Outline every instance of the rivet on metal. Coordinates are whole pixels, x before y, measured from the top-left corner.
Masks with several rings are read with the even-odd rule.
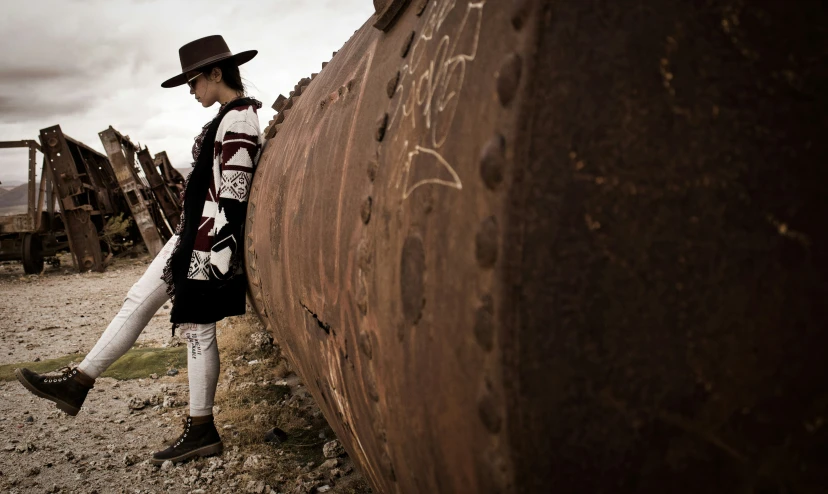
[[[378,119],[375,137],[377,141],[382,141],[385,135],[386,130],[389,117],[387,113]]]
[[[364,316],[367,314],[368,302],[368,298],[367,289],[364,276],[360,276],[357,285],[356,303],[361,315]]]
[[[409,0],[374,0],[375,14],[375,21],[373,26],[378,29],[387,32],[392,28],[396,21],[403,12],[409,3]]]
[[[487,268],[493,267],[497,259],[498,253],[498,226],[495,218],[492,216],[482,221],[475,239],[476,254],[476,258],[480,267]]]
[[[361,217],[364,224],[368,224],[370,220],[371,215],[372,203],[372,198],[370,195],[364,202],[361,208]]]
[[[387,94],[389,98],[393,98],[396,92],[400,77],[400,73],[398,70],[395,75],[388,81],[386,89],[387,90]]]
[[[387,451],[387,445],[386,448],[382,451],[380,461],[381,466],[382,464],[382,469],[387,477],[392,481],[396,481],[395,473],[392,462],[389,455]]]
[[[413,30],[405,39],[401,48],[400,55],[403,58],[405,58],[409,52],[415,36],[415,32]]]
[[[371,271],[372,263],[372,251],[371,242],[369,238],[363,237],[358,244],[357,253],[357,261],[358,267],[367,273]]]
[[[509,104],[514,98],[517,92],[520,83],[522,68],[522,61],[520,56],[515,53],[511,53],[503,61],[498,72],[497,81],[497,92],[499,100],[504,106]]]
[[[487,294],[481,297],[481,305],[477,310],[475,315],[474,330],[475,339],[482,348],[487,351],[491,351],[493,347],[494,333],[494,323],[493,319],[494,305],[491,295]]]
[[[369,332],[363,331],[359,335],[359,345],[360,349],[365,356],[370,360],[372,359],[372,346]]]
[[[495,434],[500,432],[502,420],[498,411],[496,403],[490,393],[485,393],[478,401],[478,414],[484,426],[490,433]]]
[[[502,135],[498,134],[491,138],[484,148],[481,156],[480,169],[481,177],[488,188],[493,190],[503,181],[503,172],[505,160],[505,139]]]
[[[288,98],[284,97],[281,93],[279,95],[275,101],[272,106],[272,109],[278,112],[281,111],[287,99]]]
[[[529,0],[513,0],[512,20],[511,18],[513,27],[517,30],[522,29],[526,18],[529,12],[530,2]]]
[[[416,235],[411,235],[406,238],[402,250],[400,264],[400,297],[402,304],[403,317],[409,327],[417,324],[422,316],[422,311],[425,304],[424,293],[425,251],[422,239]]]
[[[376,160],[372,160],[368,163],[367,170],[367,174],[370,181],[372,182],[375,180],[378,169],[378,163]]]
[[[372,367],[368,365],[363,367],[363,379],[365,386],[366,393],[371,400],[375,402],[379,402],[379,394],[377,388],[376,379],[374,375],[374,372]]]

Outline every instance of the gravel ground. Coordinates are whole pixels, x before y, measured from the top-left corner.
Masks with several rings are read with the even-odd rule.
[[[43,360],[79,352],[84,354],[89,351],[120,308],[129,289],[142,275],[150,263],[150,258],[145,254],[136,258],[117,258],[103,273],[91,272],[80,274],[74,271],[68,253],[61,253],[61,267],[46,266],[43,275],[25,275],[20,262],[0,262],[0,364],[24,361]],[[139,346],[160,346],[170,339],[169,305],[165,304],[152,319],[138,340]]]
[[[187,371],[183,368],[177,375],[119,381],[111,378],[99,378],[77,417],[69,417],[49,402],[35,397],[15,381],[0,383],[0,493],[58,492],[85,493],[207,493],[214,492],[275,493],[371,493],[369,488],[333,435],[319,409],[280,354],[278,346],[268,343],[253,315],[225,319],[218,324],[219,339],[232,343],[233,351],[221,348],[222,368],[214,416],[225,445],[224,455],[160,467],[149,464],[150,455],[178,437],[188,412]],[[79,354],[75,365],[92,346],[119,309],[129,288],[140,278],[151,260],[146,254],[117,259],[102,273],[74,274],[68,254],[62,254],[60,267],[47,266],[41,275],[24,275],[20,263],[0,262],[0,365]],[[173,342],[169,338],[168,306],[159,310],[137,342],[141,346],[160,347]],[[264,433],[277,425],[289,432],[289,439],[280,444],[264,442]],[[253,340],[246,348],[236,342]]]

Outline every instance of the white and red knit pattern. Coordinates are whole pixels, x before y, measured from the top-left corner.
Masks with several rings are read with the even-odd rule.
[[[258,161],[264,141],[260,135],[258,116],[254,105],[235,107],[224,116],[218,128],[213,151],[213,172],[196,237],[187,278],[197,280],[226,279],[242,271],[241,265],[245,204],[248,199],[254,168]]]

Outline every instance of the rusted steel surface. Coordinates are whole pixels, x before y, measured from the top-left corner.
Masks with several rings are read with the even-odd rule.
[[[826,179],[826,12],[817,2],[685,2],[678,0],[555,2],[540,0],[412,0],[385,33],[370,18],[314,79],[273,106],[279,113],[266,130],[268,140],[253,182],[246,231],[246,264],[254,306],[294,362],[335,431],[377,492],[747,492],[823,492],[828,482],[828,364],[825,359],[828,237]]]
[[[135,155],[136,147],[129,139],[110,126],[109,128],[99,133],[100,138],[116,176],[120,189],[123,193],[136,225],[151,256],[157,255],[170,235],[163,236],[163,232],[169,231],[160,219],[160,214],[154,210],[155,204],[148,195],[135,169]]]
[[[173,190],[177,202],[180,202],[180,194],[183,189],[183,185],[185,181],[184,177],[171,164],[166,152],[163,151],[154,155],[154,164],[160,169],[165,182],[172,192]]]
[[[60,125],[41,129],[40,134],[41,145],[52,181],[56,190],[62,218],[72,253],[79,271],[103,271],[104,265],[97,233],[102,219],[99,204],[100,197],[96,192],[96,188],[90,184],[90,179],[96,176],[81,154],[97,155],[104,160],[100,154],[84,147],[61,132]]]
[[[167,185],[164,179],[159,172],[155,162],[146,147],[137,152],[137,158],[144,172],[153,194],[167,223],[172,230],[175,230],[179,221],[181,212],[178,194],[174,194]]]

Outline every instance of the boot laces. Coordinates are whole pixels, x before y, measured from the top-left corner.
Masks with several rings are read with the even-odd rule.
[[[77,368],[72,368],[67,366],[59,369],[55,372],[61,372],[61,376],[51,376],[44,380],[45,383],[54,383],[66,381],[70,379],[76,375],[78,371]]]
[[[189,416],[183,419],[184,431],[181,435],[176,441],[173,446],[173,448],[177,448],[181,444],[183,443],[188,434],[192,424],[192,420]]]

